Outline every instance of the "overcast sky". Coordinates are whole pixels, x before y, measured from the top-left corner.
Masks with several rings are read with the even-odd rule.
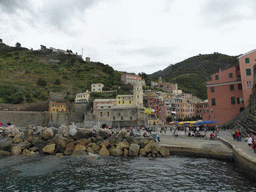
[[[65,50],[69,49],[81,55],[83,47],[83,58],[90,57],[92,61],[98,61],[111,66],[116,70],[136,73],[143,72],[149,74],[165,68],[169,65],[182,61],[188,58],[200,54],[209,54],[215,52],[231,55],[237,55],[245,53],[255,48],[256,42],[255,34],[256,28],[256,0],[250,0],[43,0],[39,1],[33,0],[0,0],[0,38],[7,44],[13,46],[19,41],[23,47],[39,49],[41,44],[46,46]]]

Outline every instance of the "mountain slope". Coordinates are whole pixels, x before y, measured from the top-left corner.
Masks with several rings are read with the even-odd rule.
[[[213,53],[215,54],[198,55],[187,59],[174,65],[171,65],[161,71],[159,71],[150,75],[150,79],[156,80],[160,77],[162,77],[162,80],[166,82],[176,83],[178,84],[178,88],[182,90],[187,93],[191,93],[197,96],[202,99],[207,99],[207,93],[205,85],[206,85],[206,81],[210,80],[210,75],[211,75],[219,71],[219,69],[223,70],[231,67],[239,65],[237,58],[237,56],[230,56],[218,53]]]

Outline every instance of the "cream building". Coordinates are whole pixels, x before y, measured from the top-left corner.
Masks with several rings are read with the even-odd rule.
[[[143,91],[141,83],[139,81],[134,84],[133,95],[117,95],[116,99],[98,99],[94,100],[93,106],[93,113],[101,123],[102,126],[106,125],[104,124],[123,127],[129,127],[130,125],[134,126],[135,125],[140,125],[140,126],[144,125],[145,118],[144,114],[143,99]]]
[[[80,93],[76,94],[75,103],[85,103],[89,101],[90,96],[90,92],[87,90],[86,92],[82,93]]]
[[[102,92],[103,86],[104,88],[104,84],[98,83],[94,84],[91,84],[91,92]]]

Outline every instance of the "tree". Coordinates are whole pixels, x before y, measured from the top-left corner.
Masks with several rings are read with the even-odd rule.
[[[37,82],[38,85],[41,86],[46,86],[47,83],[46,82],[43,78],[39,78]]]
[[[146,73],[143,72],[138,74],[141,78],[142,76],[143,81],[144,79],[145,81],[146,86],[151,86],[151,81],[149,77]]]
[[[21,48],[21,45],[18,41],[15,45],[17,49],[18,47],[18,49]]]
[[[173,121],[173,117],[169,115],[166,117],[166,122],[168,123]]]
[[[60,85],[61,82],[59,78],[55,80],[54,84],[56,85]]]

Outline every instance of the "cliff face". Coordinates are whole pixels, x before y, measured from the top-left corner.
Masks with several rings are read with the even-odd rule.
[[[256,64],[254,67],[253,90],[252,94],[250,96],[250,102],[247,108],[242,111],[235,119],[228,124],[229,128],[233,129],[237,129],[241,131],[243,136],[247,136],[245,135],[252,132],[255,136],[256,134],[256,85]]]

